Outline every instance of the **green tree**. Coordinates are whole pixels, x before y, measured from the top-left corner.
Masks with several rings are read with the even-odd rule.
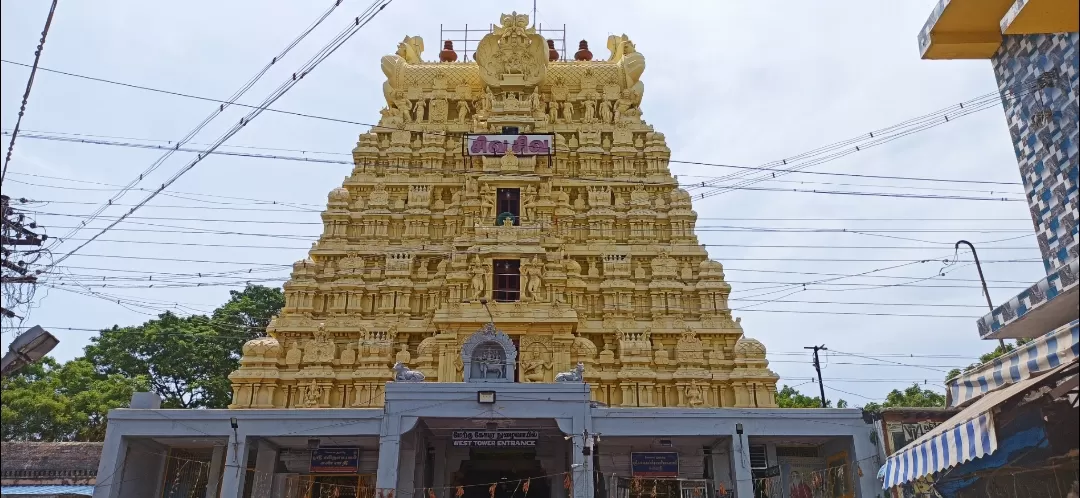
[[[1017,347],[1025,344],[1031,341],[1031,339],[1018,339],[1015,345],[1008,344],[1000,345],[993,350],[980,356],[979,362],[970,364],[962,370],[960,369],[953,369],[948,372],[946,376],[946,381],[954,378],[964,373],[974,370],[980,366],[1017,349]]]
[[[902,391],[895,389],[888,394],[885,401],[881,403],[872,402],[865,405],[863,409],[870,412],[879,412],[882,408],[897,407],[944,407],[946,403],[945,395],[928,389],[921,389],[918,384],[915,383],[911,386]]]
[[[242,291],[232,291],[230,300],[214,311],[210,317],[199,315],[180,317],[168,312],[139,326],[117,327],[102,331],[85,350],[87,359],[102,373],[132,377],[141,376],[149,379],[151,390],[161,396],[163,408],[225,408],[232,398],[228,375],[237,368],[242,346],[248,340],[264,335],[266,325],[285,303],[281,290],[258,286],[249,286]]]
[[[0,413],[3,440],[56,441],[99,441],[104,439],[108,410],[128,405],[134,391],[146,391],[149,382],[143,377],[128,378],[120,375],[105,375],[98,372],[90,362],[84,359],[76,359],[61,365],[51,358],[46,358],[25,368],[2,382],[3,397]]]
[[[777,405],[781,408],[821,408],[821,397],[811,397],[803,394],[794,388],[787,385],[783,385],[782,389],[779,390],[776,396]],[[842,399],[837,402],[837,408],[846,408],[849,404]],[[826,407],[832,407],[832,400],[826,400]]]

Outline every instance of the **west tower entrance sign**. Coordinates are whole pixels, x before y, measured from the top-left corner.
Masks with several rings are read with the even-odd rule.
[[[508,430],[504,431],[492,430],[475,430],[463,429],[452,432],[453,445],[457,447],[502,448],[535,448],[540,433],[535,430]]]

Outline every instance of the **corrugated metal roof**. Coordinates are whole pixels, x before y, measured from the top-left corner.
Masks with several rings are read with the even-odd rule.
[[[92,496],[94,491],[94,486],[90,485],[13,485],[0,487],[0,496],[19,495],[55,495],[72,494],[77,495]]]

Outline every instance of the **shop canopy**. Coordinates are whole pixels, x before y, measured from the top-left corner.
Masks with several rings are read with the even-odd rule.
[[[1035,340],[1030,342],[975,369],[947,381],[948,407],[959,407],[971,402],[981,396],[1007,385],[1017,383],[1034,375],[1055,368],[1064,363],[1068,363],[1080,356],[1080,319],[1072,322],[1056,329]]]
[[[94,486],[90,485],[5,485],[0,488],[0,495],[6,496],[92,496],[94,492]]]
[[[928,432],[898,452],[889,457],[878,473],[885,489],[900,485],[992,453],[998,448],[998,442],[994,420],[994,411],[998,406],[1015,397],[1031,391],[1056,378],[1067,370],[1074,375],[1079,360],[1074,359],[1052,369],[1035,374],[1024,380],[984,395],[949,420]]]

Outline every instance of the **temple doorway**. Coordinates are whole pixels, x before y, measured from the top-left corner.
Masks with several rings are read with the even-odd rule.
[[[463,461],[456,477],[464,492],[463,498],[531,498],[550,498],[550,477],[545,477],[548,473],[543,468],[534,449],[470,448],[468,459]],[[494,495],[490,488],[495,483]]]

